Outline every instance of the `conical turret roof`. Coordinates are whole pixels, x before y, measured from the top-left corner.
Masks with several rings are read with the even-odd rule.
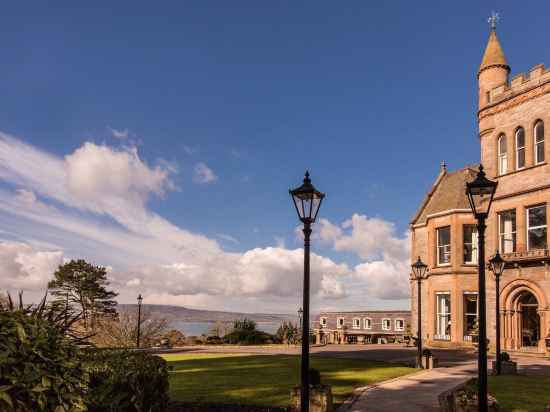
[[[479,70],[480,72],[490,67],[497,66],[503,67],[509,71],[510,71],[510,67],[508,65],[502,48],[499,41],[495,30],[493,29],[490,34],[487,46],[484,54],[482,60]]]

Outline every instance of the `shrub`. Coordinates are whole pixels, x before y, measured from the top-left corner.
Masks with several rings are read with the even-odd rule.
[[[273,342],[271,335],[267,333],[255,330],[250,331],[248,330],[235,330],[230,333],[225,335],[223,339],[225,343],[233,344],[252,345],[267,344]]]
[[[79,361],[79,349],[69,341],[57,327],[31,312],[24,310],[15,310],[0,310],[0,411],[73,411],[84,410],[84,388],[87,376]]]
[[[140,352],[115,351],[103,350],[94,350],[87,354],[88,373],[90,377],[89,388],[86,404],[90,411],[97,412],[117,411],[134,412],[155,412],[165,410],[168,403],[168,373],[166,361],[159,357]]]
[[[501,352],[500,354],[500,358],[501,362],[509,362],[510,360],[510,355],[506,352]]]
[[[208,336],[206,340],[206,343],[209,344],[215,344],[213,345],[223,344],[223,339],[218,336]]]

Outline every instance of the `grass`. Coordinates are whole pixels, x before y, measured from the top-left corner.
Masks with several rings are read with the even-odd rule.
[[[550,377],[535,376],[507,375],[489,376],[489,392],[495,396],[504,411],[515,412],[533,412],[544,411],[544,406],[550,403]]]
[[[273,355],[211,354],[169,354],[163,356],[173,369],[170,373],[170,397],[175,400],[194,402],[241,404],[249,404],[265,406],[289,406],[291,388],[299,382],[299,356]],[[336,404],[340,404],[351,394],[354,387],[367,385],[407,374],[415,371],[415,369],[397,365],[358,359],[341,359],[312,356],[310,365],[321,372],[321,382],[331,385]]]

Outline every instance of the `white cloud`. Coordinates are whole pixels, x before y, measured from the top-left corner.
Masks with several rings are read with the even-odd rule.
[[[319,236],[321,241],[330,243],[336,251],[344,251],[356,253],[363,261],[354,268],[353,273],[354,278],[362,283],[362,287],[370,296],[382,299],[404,299],[409,296],[410,250],[410,239],[408,235],[398,236],[392,223],[379,218],[370,218],[364,215],[354,214],[351,219],[345,221],[339,226],[333,224],[327,220],[321,218]]]
[[[0,290],[16,291],[21,290],[29,290],[45,292],[45,287],[57,268],[63,261],[63,251],[43,251],[37,250],[27,244],[12,242],[0,242]]]
[[[215,174],[213,170],[208,167],[205,163],[200,162],[194,167],[193,182],[200,184],[212,183],[218,180],[218,178]]]
[[[129,130],[127,129],[119,130],[112,128],[108,126],[109,127],[107,127],[111,134],[114,138],[123,140],[128,138],[129,136]]]
[[[11,216],[16,219],[0,219],[3,228],[17,232],[22,239],[39,238],[44,245],[52,241],[63,246],[64,251],[37,250],[26,244],[2,244],[5,249],[1,269],[3,286],[32,290],[44,289],[59,263],[67,258],[90,257],[99,265],[115,265],[108,273],[113,286],[123,299],[130,298],[138,291],[149,297],[157,296],[160,304],[166,294],[178,297],[211,296],[219,307],[224,300],[238,303],[242,298],[252,305],[256,299],[267,299],[274,308],[280,302],[299,300],[303,266],[303,251],[279,248],[258,248],[239,253],[225,253],[216,241],[176,226],[149,210],[147,201],[153,196],[162,196],[171,189],[170,171],[161,166],[151,167],[141,160],[135,148],[119,149],[87,143],[64,158],[59,158],[28,145],[15,138],[0,133],[0,179],[14,189],[0,188],[0,217]],[[321,256],[312,254],[312,293],[319,298],[336,299],[346,295],[342,282],[350,272],[348,267]]]

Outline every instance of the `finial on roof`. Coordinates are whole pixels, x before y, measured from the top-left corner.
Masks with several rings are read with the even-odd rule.
[[[510,69],[507,63],[505,56],[497,36],[496,31],[497,22],[500,20],[499,14],[494,11],[488,21],[491,27],[491,30],[488,42],[479,70],[478,75],[484,70],[491,67],[500,67],[506,69],[509,73]]]
[[[440,170],[442,173],[446,173],[447,169],[447,165],[446,165],[445,161],[442,161],[440,165]]]
[[[492,11],[492,13],[488,20],[489,23],[492,31],[496,31],[497,24],[500,19],[500,17],[498,13],[494,11]]]

